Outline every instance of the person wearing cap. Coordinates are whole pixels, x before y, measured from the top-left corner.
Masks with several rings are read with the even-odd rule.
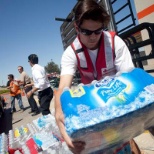
[[[24,108],[22,100],[20,87],[17,79],[14,79],[14,75],[13,74],[9,74],[8,77],[9,82],[7,84],[10,84],[8,85],[7,85],[7,89],[10,89],[10,93],[11,105],[11,113],[16,112],[15,103],[15,98],[18,100],[18,104],[20,109],[23,111],[26,109]]]
[[[24,87],[28,84],[31,84],[31,79],[27,73],[25,72],[23,67],[22,66],[18,66],[18,70],[20,74],[20,80],[19,85],[23,87]],[[31,108],[31,111],[28,113],[32,113],[32,116],[34,116],[40,113],[40,112],[35,99],[34,98],[34,94],[32,94],[28,99],[29,104]],[[32,90],[32,86],[30,86],[24,89],[26,94],[30,91]]]
[[[62,92],[65,87],[71,87],[72,81],[75,74],[77,70],[79,71],[82,84],[88,84],[95,80],[99,80],[106,76],[112,75],[119,71],[126,71],[134,67],[129,50],[123,40],[113,32],[103,30],[109,25],[110,17],[104,7],[100,5],[94,0],[81,0],[75,9],[74,20],[74,25],[77,35],[73,42],[67,47],[62,56],[61,61],[61,70],[60,83],[57,91],[55,94],[55,113],[56,121],[62,136],[73,153],[79,154],[85,147],[85,142],[73,142],[66,132],[64,124],[64,116],[61,105],[60,98]]]
[[[52,91],[50,83],[49,81],[45,70],[44,67],[40,66],[38,63],[38,57],[36,54],[32,54],[28,56],[28,61],[32,69],[33,82],[35,83],[27,84],[26,87],[30,86],[34,85],[33,86],[32,90],[27,93],[27,97],[29,98],[34,92],[38,91],[38,97],[40,105],[40,109],[42,113],[42,115],[47,115],[51,113],[50,110],[50,103],[53,97],[53,89]]]

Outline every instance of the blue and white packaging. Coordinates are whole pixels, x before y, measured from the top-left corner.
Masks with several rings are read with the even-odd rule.
[[[38,118],[34,120],[33,121],[33,122],[35,126],[38,130],[41,130],[48,127],[48,126],[53,124],[54,122],[55,124],[55,119],[53,115],[49,114],[47,115],[45,115]]]
[[[135,68],[129,72],[122,73],[119,75],[112,76],[108,76],[99,81],[92,82],[91,84],[85,85],[80,85],[74,90],[69,89],[64,91],[61,96],[61,101],[62,109],[64,113],[65,117],[65,126],[66,130],[70,137],[74,140],[81,140],[86,142],[86,147],[84,153],[91,153],[102,150],[106,152],[126,142],[135,137],[141,133],[146,129],[154,125],[154,113],[153,115],[154,107],[154,77],[153,77],[143,70],[139,68]]]

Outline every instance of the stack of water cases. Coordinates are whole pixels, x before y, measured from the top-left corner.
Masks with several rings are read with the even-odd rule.
[[[98,151],[103,153],[108,151],[109,153],[113,152],[116,147],[120,147],[134,137],[138,135],[148,128],[154,125],[154,113],[153,115],[154,107],[154,78],[143,70],[138,68],[133,69],[128,72],[118,73],[113,76],[108,76],[99,81],[94,81],[90,84],[86,85],[80,85],[74,90],[66,88],[61,96],[61,103],[62,107],[65,117],[65,125],[67,132],[72,139],[77,140],[81,140],[86,142],[86,147],[84,153],[92,153]]]
[[[5,133],[1,133],[3,134],[0,134],[0,154],[8,154],[8,139],[6,134]]]
[[[51,114],[49,114],[45,116],[42,116],[36,119],[31,123],[29,123],[25,126],[21,126],[12,130],[11,129],[7,135],[3,133],[0,136],[0,154],[8,154],[6,153],[13,154],[72,154],[70,150],[68,148],[66,144],[62,139],[58,128],[56,124],[54,116]]]

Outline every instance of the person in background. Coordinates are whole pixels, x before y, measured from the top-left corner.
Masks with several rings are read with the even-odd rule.
[[[33,86],[32,90],[27,93],[28,99],[34,92],[38,91],[38,97],[40,105],[40,109],[42,113],[42,115],[47,115],[51,113],[50,110],[50,103],[53,97],[53,90],[51,88],[50,83],[49,81],[46,73],[44,67],[43,67],[39,65],[38,64],[38,56],[36,54],[32,54],[28,56],[28,61],[30,65],[32,68],[32,73],[34,84],[27,84],[25,87],[31,86],[33,85]]]
[[[18,101],[18,104],[20,109],[23,111],[25,110],[23,104],[21,94],[20,87],[17,80],[14,80],[14,75],[13,74],[9,74],[8,77],[9,82],[7,84],[9,84],[9,86],[7,85],[7,89],[10,89],[10,93],[11,107],[11,113],[16,112],[15,103],[15,97]]]
[[[27,84],[31,84],[31,80],[28,74],[25,72],[23,67],[22,66],[18,66],[18,70],[20,74],[20,80],[19,85],[23,87],[26,87],[25,89],[25,93],[27,94],[28,92],[32,90],[32,86],[27,87],[26,86]],[[34,116],[40,113],[39,109],[36,102],[34,98],[34,97],[33,93],[28,99],[29,104],[31,108],[31,111],[28,113],[33,113],[32,116]]]
[[[11,86],[10,85],[10,80],[8,80],[6,86],[7,87]]]
[[[64,116],[61,105],[60,98],[62,92],[65,87],[71,87],[72,81],[76,71],[78,70],[80,74],[81,78],[81,82],[84,84],[88,84],[95,80],[99,80],[106,76],[113,75],[119,71],[126,71],[134,67],[129,50],[123,40],[113,32],[104,31],[105,27],[107,27],[110,20],[110,17],[104,8],[97,3],[96,1],[92,0],[82,0],[76,8],[75,13],[74,20],[75,18],[74,24],[77,34],[77,36],[73,42],[67,47],[62,56],[61,63],[61,72],[59,88],[55,94],[55,115],[56,121],[62,136],[73,153],[79,154],[85,147],[85,143],[80,141],[76,142],[72,141],[65,129],[64,122]]]

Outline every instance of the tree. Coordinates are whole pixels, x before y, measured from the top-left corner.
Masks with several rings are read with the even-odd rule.
[[[60,69],[57,64],[54,63],[52,59],[51,58],[51,62],[48,62],[48,63],[45,67],[46,72],[50,74],[50,73],[54,73],[55,72],[60,73]]]

